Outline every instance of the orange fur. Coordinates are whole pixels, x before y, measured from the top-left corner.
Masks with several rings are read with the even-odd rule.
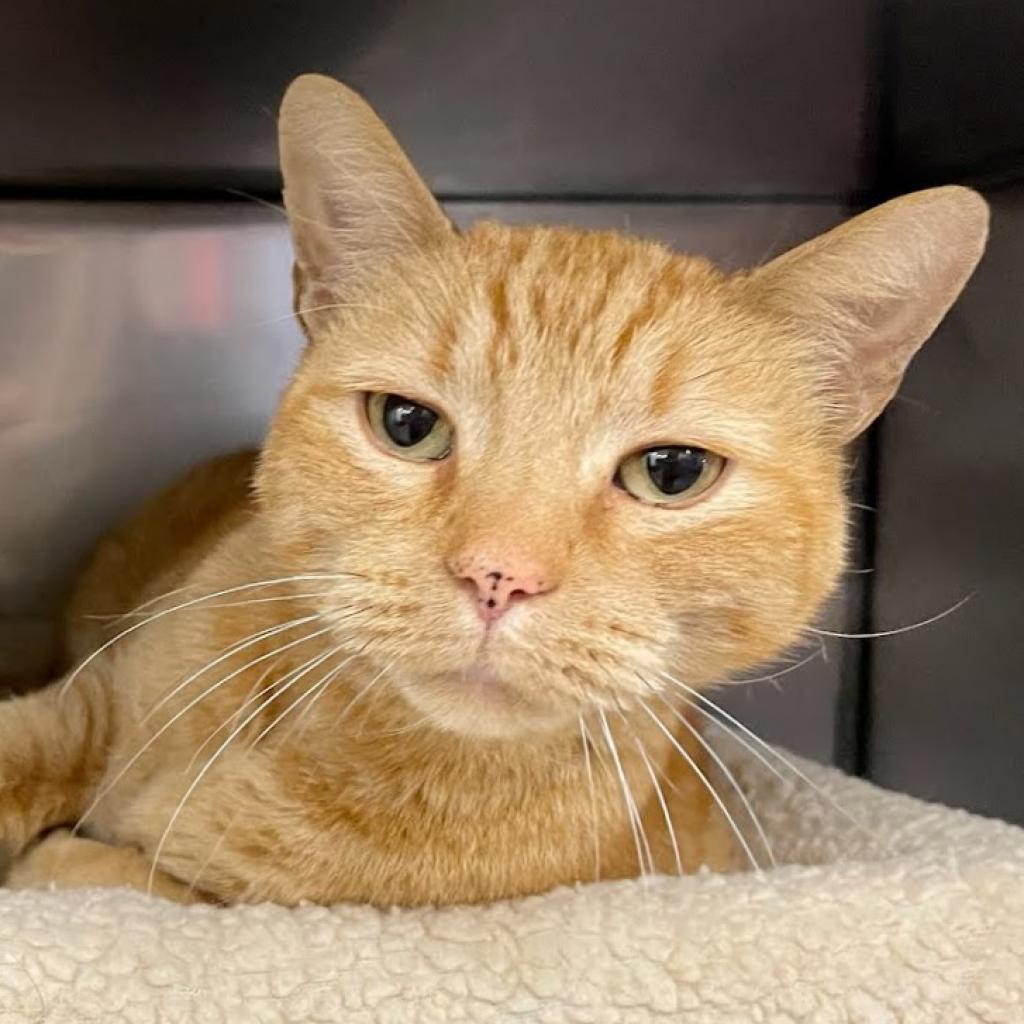
[[[678,697],[663,671],[699,689],[770,658],[799,639],[839,577],[845,548],[844,445],[885,405],[906,364],[966,281],[984,243],[985,205],[967,189],[939,189],[890,204],[750,274],[726,275],[705,261],[618,234],[483,224],[457,235],[370,108],[338,84],[307,75],[291,88],[282,113],[282,154],[296,249],[296,308],[310,342],[259,456],[234,456],[198,470],[106,540],[72,605],[71,651],[76,661],[142,618],[90,619],[145,603],[154,620],[123,637],[63,683],[0,707],[0,837],[18,855],[14,884],[136,884],[156,857],[155,888],[172,898],[420,904],[500,899],[579,880],[633,876],[647,867],[675,871],[675,838],[683,868],[731,869],[741,862],[720,811],[675,744],[708,773],[703,746],[663,702]],[[612,483],[617,465],[634,451],[665,444],[704,446],[729,460],[721,479],[696,501],[677,508],[641,504]],[[382,391],[412,397],[443,413],[456,429],[453,456],[439,462],[408,462],[381,448],[366,425],[363,394]],[[518,605],[486,636],[454,566],[477,550],[525,553],[544,570],[544,593]],[[63,835],[31,848],[36,834],[85,815],[84,830],[111,849]],[[644,829],[635,831],[620,784],[627,779]]]

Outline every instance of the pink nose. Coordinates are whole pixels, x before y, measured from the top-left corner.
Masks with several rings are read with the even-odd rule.
[[[500,558],[481,553],[462,556],[452,561],[451,570],[457,578],[467,581],[478,613],[485,622],[492,622],[501,617],[515,602],[553,589],[554,581],[546,577],[543,570],[526,559],[507,555]]]

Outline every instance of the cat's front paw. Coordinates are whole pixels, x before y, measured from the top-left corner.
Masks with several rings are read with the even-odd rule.
[[[161,871],[151,872],[150,862],[135,848],[123,846],[113,846],[91,839],[76,836],[68,829],[59,829],[52,832],[15,861],[9,872],[6,885],[11,889],[130,888],[148,892],[181,903],[201,902],[202,897],[180,882]]]
[[[78,839],[69,829],[59,829],[52,832],[26,851],[9,865],[6,880],[7,887],[13,889],[57,887],[71,878],[80,870],[84,861],[78,854],[89,848],[79,844],[89,844],[94,841]]]

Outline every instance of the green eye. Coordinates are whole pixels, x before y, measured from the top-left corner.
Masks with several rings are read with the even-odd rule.
[[[642,502],[661,505],[677,505],[690,502],[703,493],[715,483],[725,466],[725,459],[705,449],[686,446],[663,446],[644,450],[627,457],[620,465],[614,480],[617,485]]]
[[[397,394],[369,393],[366,400],[366,415],[372,431],[387,449],[400,457],[415,461],[439,460],[445,458],[451,450],[453,432],[449,423],[430,407]]]

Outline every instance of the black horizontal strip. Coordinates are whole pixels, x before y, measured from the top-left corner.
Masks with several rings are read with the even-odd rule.
[[[655,205],[721,205],[728,204],[761,205],[850,205],[859,202],[859,193],[829,194],[818,193],[732,192],[717,193],[669,192],[605,192],[568,191],[564,192],[482,192],[442,193],[437,196],[442,202],[461,203],[521,203],[554,204],[563,203],[604,205],[617,204]]]
[[[668,192],[601,192],[581,190],[544,192],[514,191],[466,191],[437,193],[438,200],[444,203],[487,204],[491,203],[608,205],[615,204],[646,205],[836,205],[851,207],[862,206],[869,196],[861,193],[737,192],[718,193]],[[275,187],[233,185],[227,186],[80,184],[38,184],[6,183],[0,182],[0,201],[39,201],[188,203],[281,202],[281,191]]]
[[[890,184],[892,195],[915,189],[954,183],[970,185],[987,193],[1001,191],[1018,187],[1024,184],[1024,149],[992,154],[967,165],[923,166],[903,166],[893,171]]]

